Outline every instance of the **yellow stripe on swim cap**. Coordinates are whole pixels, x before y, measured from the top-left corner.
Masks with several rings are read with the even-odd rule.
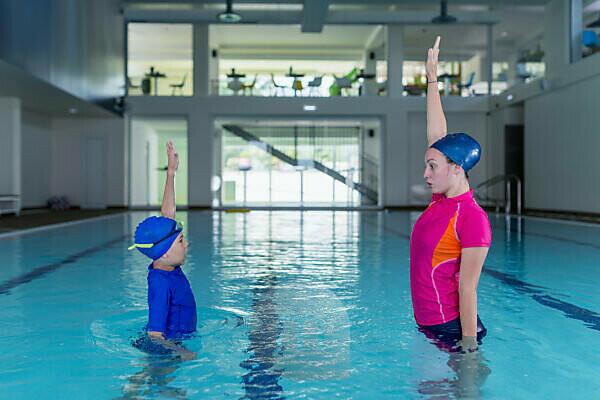
[[[151,248],[155,245],[150,243],[151,244],[134,244],[128,247],[128,250],[132,250],[136,248]]]

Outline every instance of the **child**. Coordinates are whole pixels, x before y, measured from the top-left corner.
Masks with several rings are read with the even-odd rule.
[[[135,248],[153,260],[148,269],[148,293],[149,319],[146,327],[147,335],[133,343],[136,347],[153,354],[175,354],[184,359],[193,359],[196,355],[180,345],[182,339],[196,330],[196,303],[189,283],[180,267],[185,262],[188,245],[182,233],[183,226],[175,220],[175,208],[174,179],[179,160],[173,144],[170,140],[167,144],[168,165],[166,182],[161,210],[162,216],[154,216],[147,218],[136,227],[135,242],[129,249]]]

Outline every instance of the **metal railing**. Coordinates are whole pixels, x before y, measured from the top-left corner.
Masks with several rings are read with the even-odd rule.
[[[227,131],[258,147],[277,158],[292,166],[302,166],[315,169],[328,175],[336,181],[341,182],[362,195],[364,203],[378,204],[378,187],[379,165],[375,159],[364,154],[360,155],[360,164],[353,167],[341,169],[336,165],[335,154],[330,154],[326,151],[318,151],[325,149],[358,146],[359,129],[353,127],[336,130],[343,135],[338,137],[334,136],[330,137],[314,127],[303,128],[299,127],[274,127],[262,129],[255,127],[245,128],[231,124],[226,124],[222,127]],[[270,136],[265,133],[272,133],[275,128],[280,135]],[[332,132],[332,127],[327,129]],[[355,140],[355,145],[351,142]]]
[[[502,205],[503,205],[507,215],[512,213],[512,202],[513,184],[516,191],[516,207],[517,215],[521,215],[522,211],[522,180],[516,175],[509,174],[507,175],[499,175],[491,178],[479,184],[474,191],[477,197],[481,202],[494,205],[497,213]],[[487,194],[487,190],[485,198],[481,195],[482,189],[487,189],[500,183],[503,183],[505,188],[505,195],[504,199],[496,199],[490,198]]]

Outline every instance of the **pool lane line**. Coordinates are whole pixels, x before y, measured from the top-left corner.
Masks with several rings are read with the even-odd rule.
[[[0,295],[8,295],[12,289],[42,277],[67,265],[75,262],[83,257],[99,252],[116,243],[121,242],[130,237],[130,235],[124,235],[93,247],[92,247],[71,255],[57,262],[37,267],[30,271],[8,280],[1,284],[0,285]]]
[[[506,284],[511,287],[516,291],[520,293],[529,295],[534,300],[540,304],[562,312],[567,318],[582,321],[586,327],[600,332],[600,314],[590,310],[559,299],[553,296],[544,293],[545,287],[530,284],[515,277],[514,275],[496,270],[487,265],[483,269],[484,273]]]
[[[496,270],[488,265],[484,265],[483,273],[496,279],[504,283],[519,293],[529,295],[534,300],[540,304],[545,306],[562,312],[567,318],[582,321],[587,328],[600,331],[600,314],[593,311],[559,299],[553,296],[543,293],[547,288],[531,284],[521,280],[510,274]],[[410,239],[410,236],[387,227],[383,226],[384,230],[406,239]]]
[[[267,277],[258,279],[256,283],[261,283],[253,288],[252,308],[255,319],[250,325],[248,335],[249,343],[247,348],[248,358],[241,362],[239,366],[249,371],[242,376],[242,381],[245,393],[240,399],[257,400],[280,400],[285,399],[280,381],[283,371],[276,369],[275,361],[280,350],[278,340],[283,330],[283,324],[279,317],[274,300],[274,292],[277,285],[277,279],[273,274]]]
[[[519,232],[518,229],[511,227],[510,231],[515,233],[530,236],[535,236],[553,240],[557,241],[570,243],[582,246],[594,248],[600,250],[600,245],[592,243],[584,242],[572,239],[559,237],[545,234],[541,233],[531,232]],[[497,231],[501,230],[501,228],[494,229]]]
[[[100,216],[82,219],[74,221],[65,222],[36,227],[31,228],[23,229],[0,233],[0,240],[8,238],[36,233],[61,228],[69,227],[81,224],[92,222],[96,222],[107,219],[110,219],[127,215],[127,211],[123,213],[117,213],[109,215]]]

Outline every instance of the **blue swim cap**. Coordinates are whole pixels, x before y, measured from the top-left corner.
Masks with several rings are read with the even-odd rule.
[[[434,148],[438,150],[455,163],[463,168],[465,172],[466,172],[473,168],[478,162],[481,156],[481,147],[475,139],[464,133],[451,133],[453,134],[448,134],[431,145],[431,148]]]
[[[136,248],[145,255],[154,260],[158,259],[167,252],[178,235],[182,230],[182,226],[174,220],[163,216],[153,216],[147,218],[137,226],[134,237],[135,243],[130,249]]]

